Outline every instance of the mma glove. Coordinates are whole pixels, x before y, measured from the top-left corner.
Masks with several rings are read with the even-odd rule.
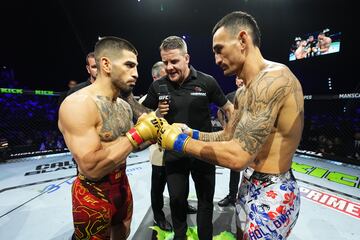
[[[146,141],[156,142],[158,134],[159,131],[162,125],[167,124],[167,122],[165,119],[156,117],[155,113],[153,112],[147,114],[140,117],[137,122],[135,126],[129,130],[126,134],[126,136],[129,140],[133,146],[134,148],[138,149],[140,145]]]
[[[188,135],[182,132],[181,127],[179,127],[179,124],[171,124],[173,125],[164,124],[159,131],[157,140],[159,145],[163,148],[167,150],[174,150],[178,152],[183,152],[185,147],[187,143],[190,138]]]

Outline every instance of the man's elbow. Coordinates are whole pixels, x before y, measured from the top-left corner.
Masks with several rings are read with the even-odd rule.
[[[101,174],[98,174],[100,173],[95,171],[89,170],[91,171],[84,171],[84,173],[82,173],[86,178],[93,181],[97,181],[103,178],[105,176]]]
[[[79,172],[83,175],[88,179],[91,180],[98,180],[102,178],[103,176],[96,168],[96,164],[95,162],[88,159],[82,158],[83,159],[75,158],[77,163],[78,163]]]
[[[79,172],[87,178],[87,179],[92,180],[98,180],[102,178],[102,176],[96,171],[94,167],[89,165],[90,164],[82,164],[78,166],[79,168]]]
[[[234,171],[241,171],[248,167],[253,160],[253,157],[247,154],[232,154],[232,155],[229,160],[230,164],[229,168]]]

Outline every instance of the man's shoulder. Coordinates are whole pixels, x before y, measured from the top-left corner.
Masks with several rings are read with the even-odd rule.
[[[289,68],[284,64],[279,63],[275,62],[271,62],[263,71],[263,73],[261,77],[260,76],[260,80],[271,78],[275,81],[276,80],[283,80],[296,79],[296,78]]]
[[[157,80],[152,82],[150,86],[150,88],[154,88],[156,90],[158,89],[160,85],[170,85],[171,83],[169,79],[165,76]]]
[[[67,92],[67,95],[69,95],[80,90],[81,89],[92,84],[91,83],[88,79],[87,81],[82,82],[76,85]]]
[[[286,65],[278,62],[270,61],[267,60],[266,62],[266,66],[264,70],[267,72],[278,71],[279,71],[289,68]]]
[[[65,98],[64,102],[74,104],[79,102],[84,103],[91,100],[93,98],[89,92],[87,90],[83,89],[84,90],[80,90],[73,94],[69,95]]]
[[[158,86],[162,84],[166,84],[170,83],[170,81],[167,76],[163,76],[163,77],[155,81],[154,80],[152,84],[155,86]]]
[[[263,71],[258,79],[254,81],[250,88],[257,88],[256,92],[260,94],[264,92],[261,90],[267,89],[268,96],[274,94],[279,91],[283,91],[288,92],[293,89],[301,89],[301,85],[298,79],[286,65],[279,63],[275,63],[270,66],[263,70]]]
[[[216,81],[214,77],[211,75],[198,70],[194,70],[197,72],[197,77],[200,78],[205,79],[210,81],[214,81],[214,80]]]
[[[79,91],[78,93],[72,94],[65,98],[65,99],[61,104],[59,110],[59,116],[62,116],[67,118],[68,119],[72,119],[76,118],[80,115],[87,118],[91,116],[94,116],[94,114],[97,110],[96,109],[96,105],[91,95],[86,91]]]
[[[219,85],[216,80],[212,75],[205,73],[201,71],[195,70],[197,71],[197,75],[196,79],[193,79],[193,84],[195,84],[210,90],[210,89],[214,90],[215,89],[220,88]]]

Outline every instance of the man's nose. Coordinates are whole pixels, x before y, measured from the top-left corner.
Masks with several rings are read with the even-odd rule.
[[[132,75],[133,78],[138,79],[138,71],[139,70],[135,69]]]
[[[166,70],[169,71],[173,69],[173,65],[171,64],[167,64],[166,66]]]
[[[222,63],[222,58],[217,54],[215,54],[215,62],[217,65],[221,65]]]

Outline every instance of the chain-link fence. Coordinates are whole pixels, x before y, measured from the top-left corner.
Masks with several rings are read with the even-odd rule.
[[[305,96],[305,123],[301,142],[299,148],[300,150],[304,150],[320,154],[326,157],[357,164],[360,164],[360,93],[353,93],[351,94],[345,94],[326,96],[313,96],[311,95]]]
[[[45,154],[67,150],[62,136],[57,126],[58,112],[58,104],[59,94],[45,91],[34,91],[12,90],[0,88],[0,114],[1,118],[0,125],[0,159],[5,159],[18,157],[35,154]],[[360,93],[353,93],[351,94],[345,94],[326,96],[313,96],[309,95],[305,96],[305,122],[302,140],[299,146],[299,150],[320,154],[326,157],[354,163],[360,164]]]
[[[65,147],[64,141],[61,134],[58,129],[57,125],[58,107],[58,93],[54,93],[47,91],[27,91],[20,89],[9,89],[1,88],[0,99],[0,114],[1,118],[0,125],[0,159],[5,159],[30,155],[63,151]]]

